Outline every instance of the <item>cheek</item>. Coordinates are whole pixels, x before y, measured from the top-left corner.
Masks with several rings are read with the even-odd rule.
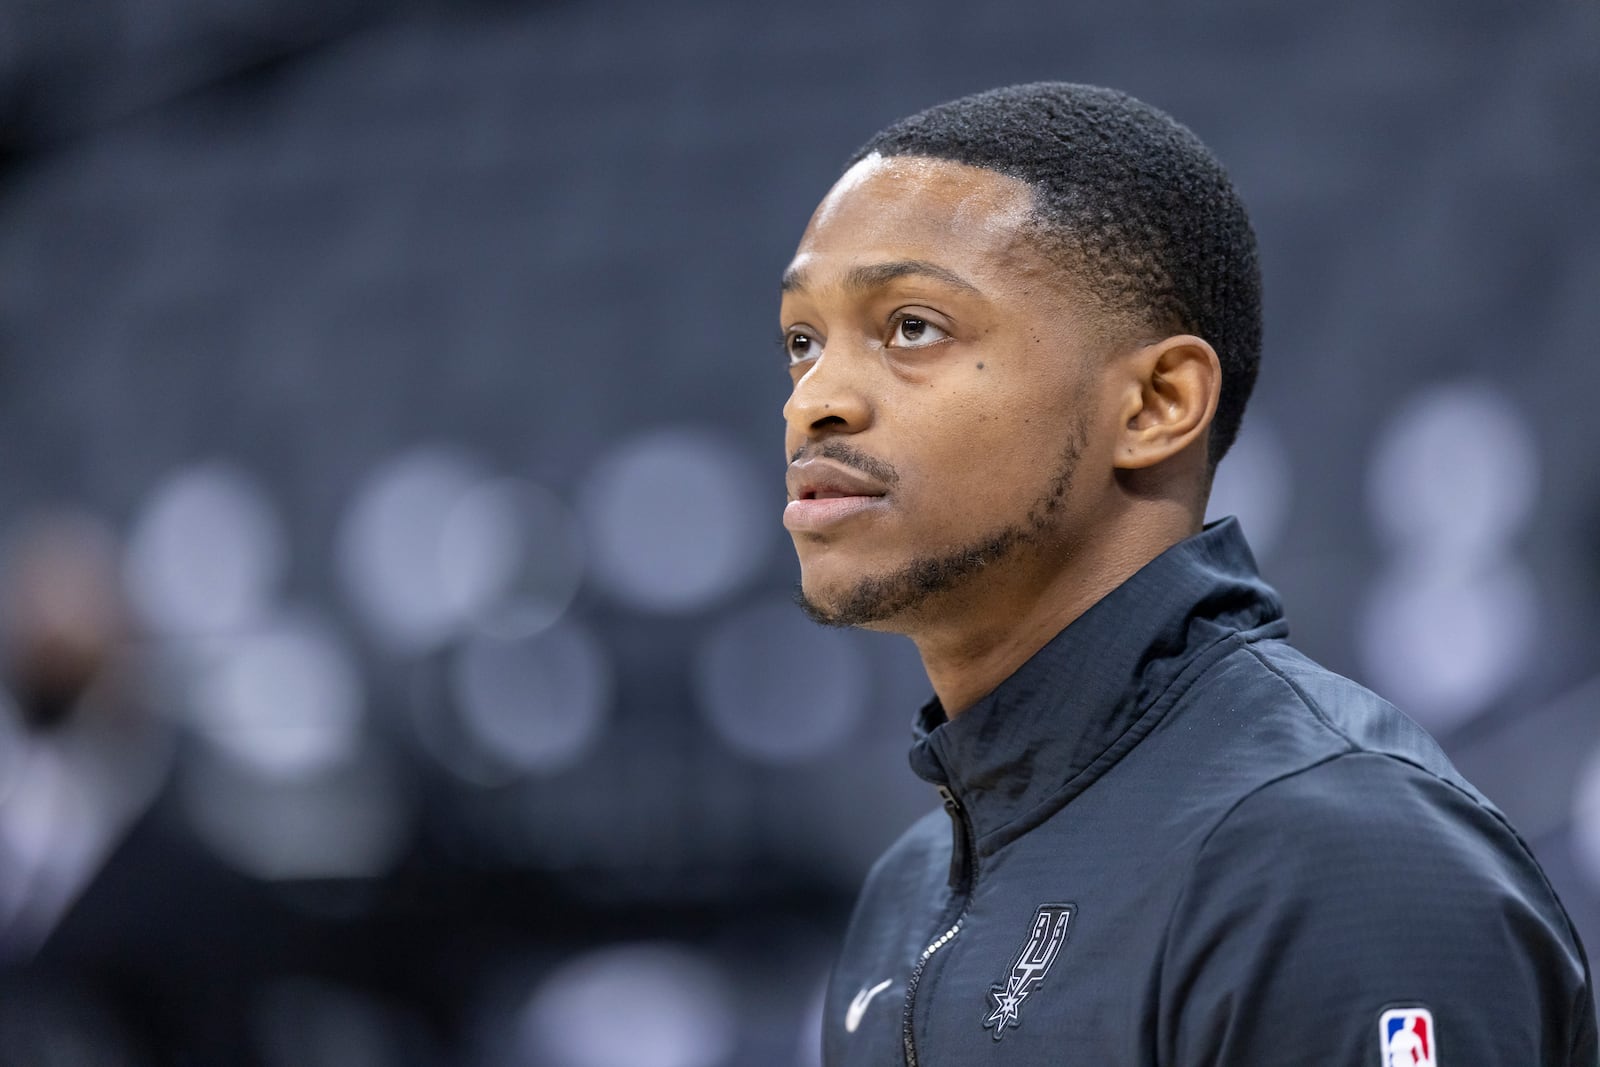
[[[1037,395],[980,396],[950,410],[936,422],[916,464],[919,488],[939,494],[954,508],[988,511],[1014,511],[1018,504],[1030,503],[1059,469],[1070,438],[1069,420],[1057,406],[1042,402]]]

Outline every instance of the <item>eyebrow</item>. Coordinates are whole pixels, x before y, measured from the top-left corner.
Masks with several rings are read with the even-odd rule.
[[[900,260],[854,267],[847,273],[844,283],[847,288],[859,291],[877,288],[902,277],[919,276],[932,278],[958,289],[977,294],[981,291],[977,287],[955,272],[936,264],[919,260]],[[781,281],[781,290],[786,293],[805,289],[804,272],[795,268],[784,271]]]

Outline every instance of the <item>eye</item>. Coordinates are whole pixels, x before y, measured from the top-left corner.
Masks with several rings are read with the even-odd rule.
[[[782,343],[788,358],[789,365],[794,366],[816,358],[822,353],[822,342],[803,330],[792,329],[783,336]]]
[[[891,347],[914,348],[927,346],[949,338],[949,334],[939,327],[918,316],[907,315],[899,317],[890,343]]]

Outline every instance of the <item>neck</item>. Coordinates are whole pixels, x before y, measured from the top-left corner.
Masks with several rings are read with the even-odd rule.
[[[1060,632],[1155,557],[1200,529],[1200,523],[1188,510],[1154,516],[1156,522],[1119,524],[1113,535],[1071,546],[1063,559],[1040,559],[1007,567],[1004,575],[990,572],[971,589],[952,596],[907,632],[917,647],[935,693],[949,718],[953,718],[994,690]]]

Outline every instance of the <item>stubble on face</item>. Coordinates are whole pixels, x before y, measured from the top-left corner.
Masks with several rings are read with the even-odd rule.
[[[816,623],[836,627],[876,626],[936,611],[938,601],[981,579],[992,566],[1053,542],[1060,510],[1070,491],[1088,438],[1087,420],[1080,415],[1074,422],[1054,473],[1025,514],[998,525],[991,533],[947,554],[914,558],[893,572],[865,576],[839,597],[824,602],[806,594],[802,583],[795,587],[795,601]]]

